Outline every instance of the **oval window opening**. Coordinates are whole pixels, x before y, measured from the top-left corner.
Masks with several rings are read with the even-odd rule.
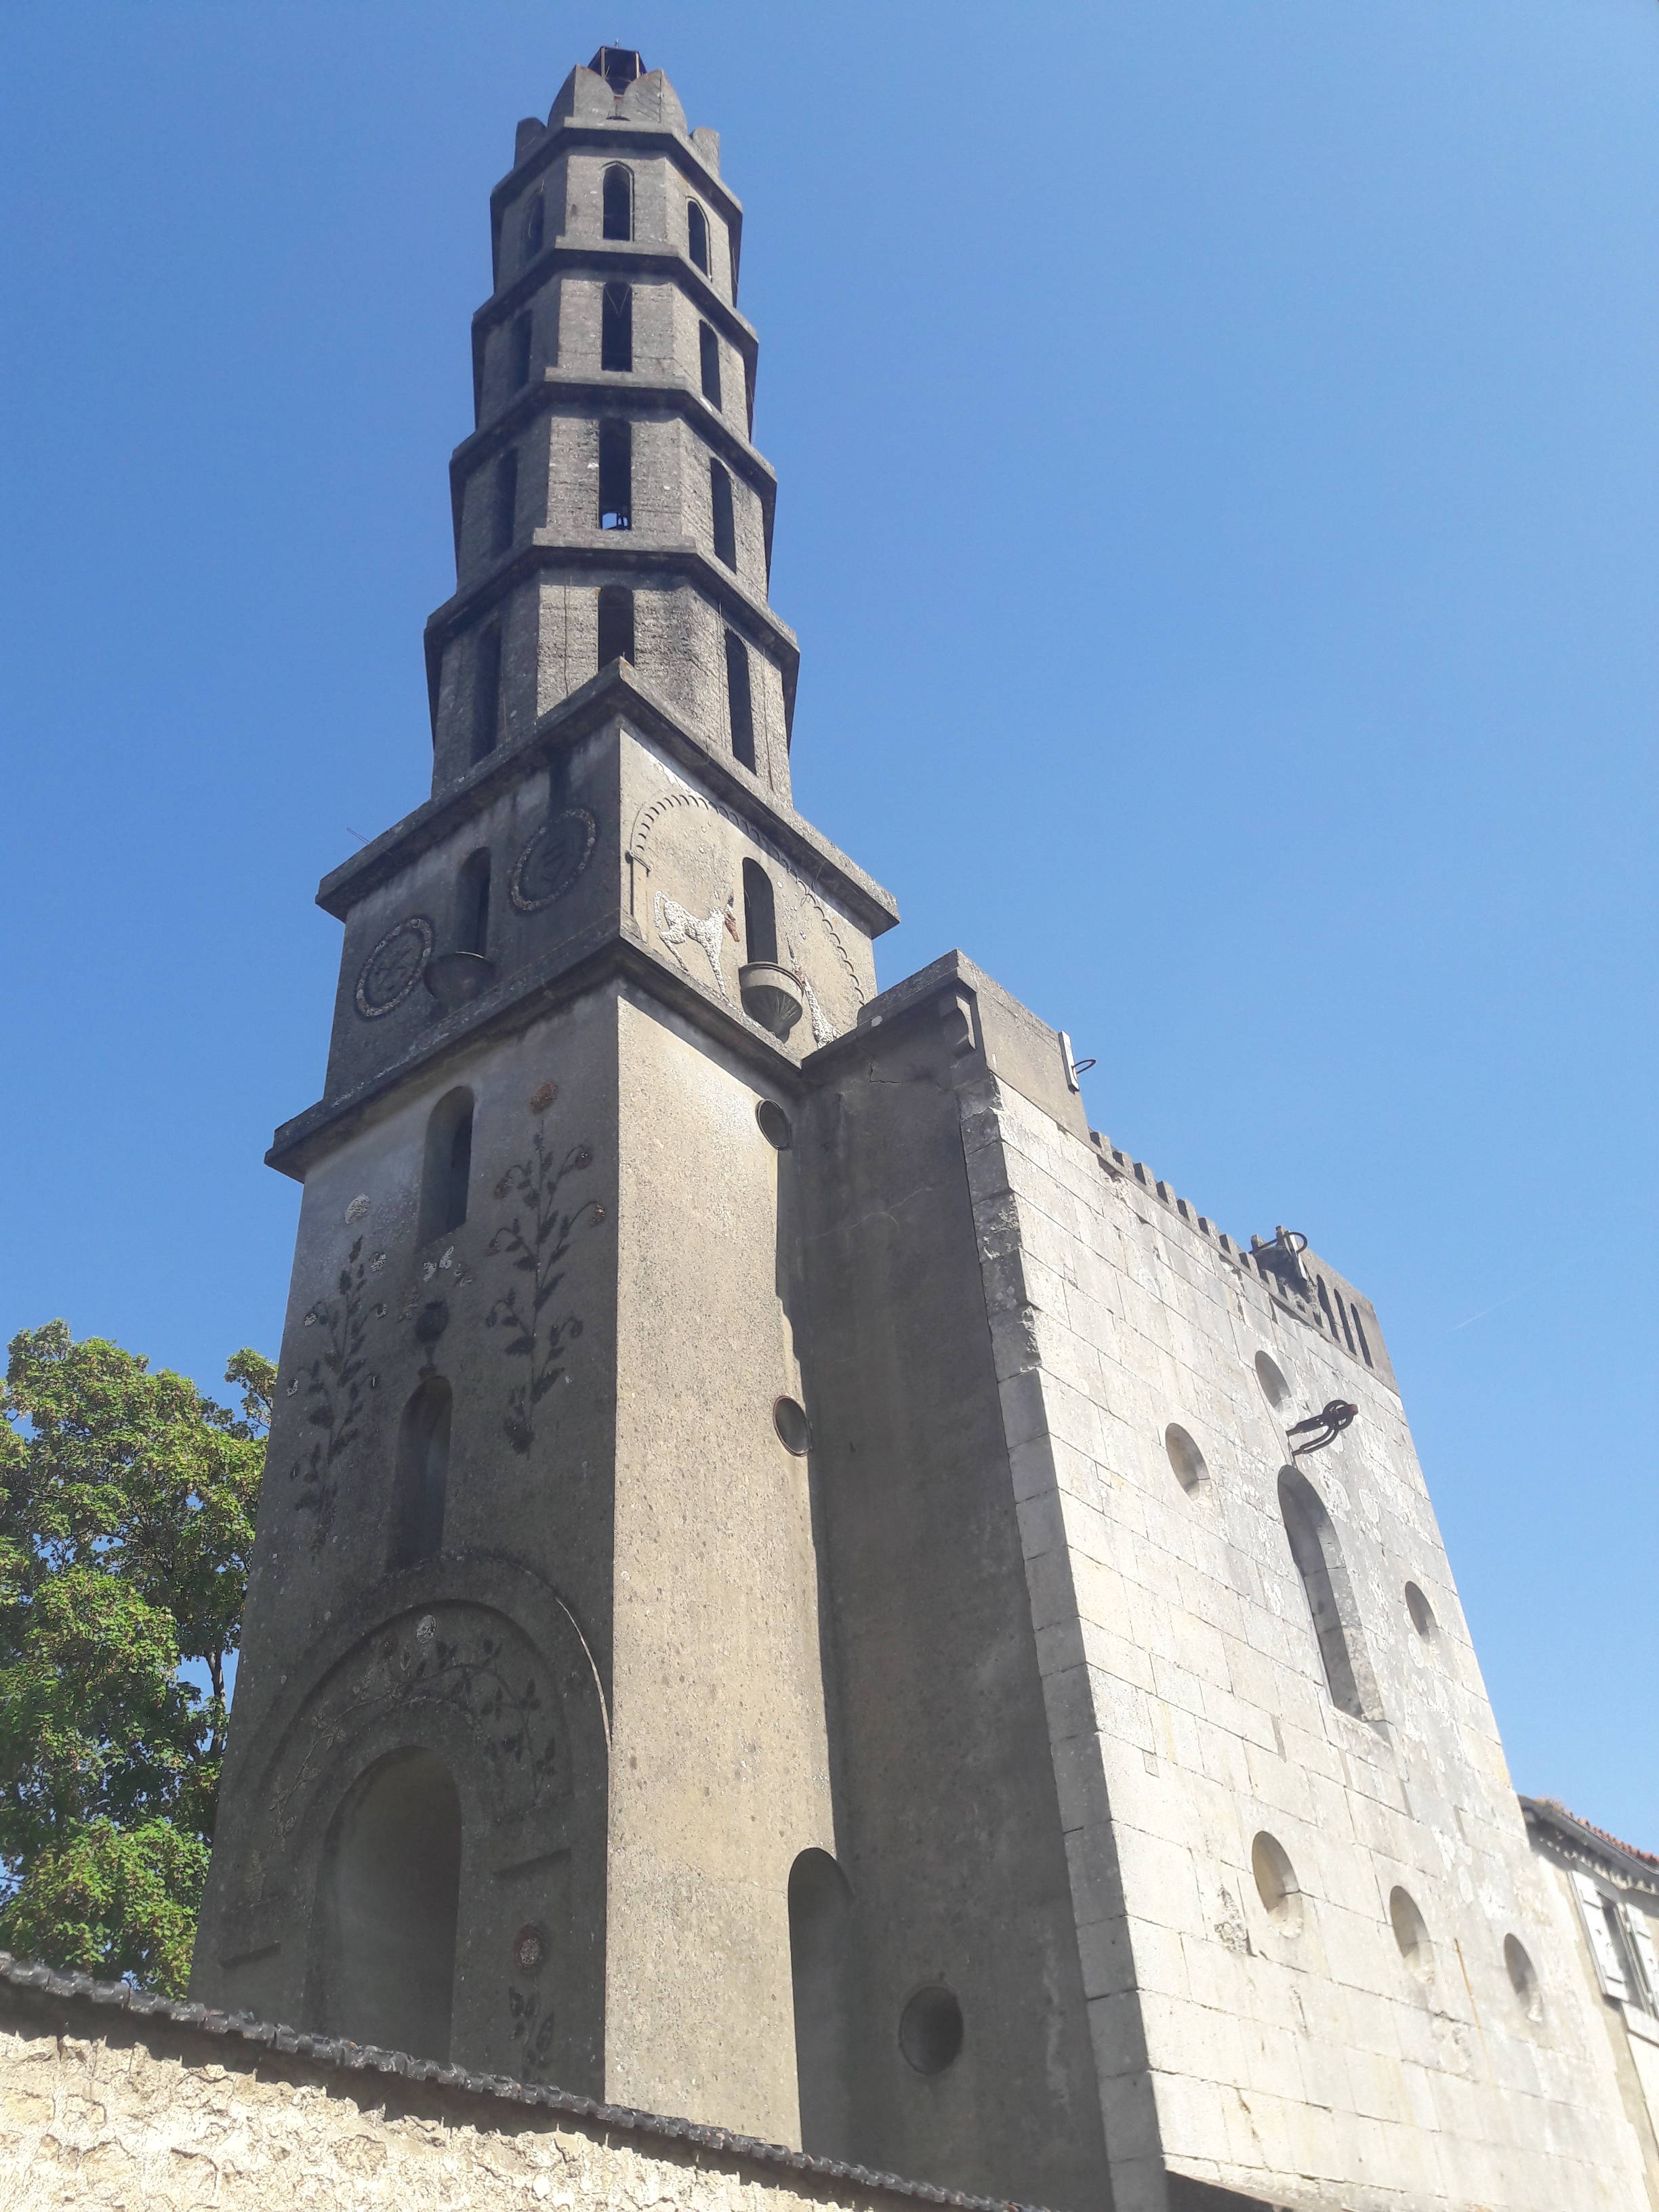
[[[804,1455],[809,1451],[811,1441],[810,1426],[804,1408],[792,1398],[781,1395],[775,1402],[773,1415],[776,1433],[787,1449],[795,1455]]]
[[[1528,2018],[1535,2021],[1541,2014],[1541,2000],[1536,1972],[1528,1954],[1515,1936],[1505,1936],[1503,1948],[1505,1966],[1511,1985]]]
[[[1271,1357],[1266,1352],[1259,1352],[1255,1358],[1255,1369],[1264,1393],[1270,1405],[1277,1413],[1287,1404],[1290,1395],[1289,1386],[1281,1370]]]
[[[1207,1465],[1199,1447],[1188,1431],[1176,1423],[1167,1426],[1164,1438],[1166,1449],[1173,1471],[1184,1490],[1191,1494],[1208,1481]]]
[[[1389,1902],[1389,1917],[1397,1945],[1406,1964],[1419,1978],[1427,1982],[1433,1972],[1432,1948],[1422,1915],[1412,1897],[1403,1887],[1396,1887],[1390,1893]]]
[[[1405,1584],[1405,1600],[1413,1625],[1419,1637],[1426,1642],[1433,1640],[1437,1632],[1437,1623],[1430,1602],[1422,1590],[1413,1582]]]
[[[1263,1831],[1254,1838],[1251,1853],[1252,1869],[1261,1901],[1272,1919],[1287,1932],[1293,1933],[1301,1927],[1303,1914],[1302,1893],[1288,1856],[1275,1838]]]
[[[916,1991],[905,2004],[899,2023],[899,2043],[903,2057],[915,2070],[927,2075],[940,2074],[954,2062],[962,2049],[964,2031],[961,2006],[952,1991],[941,1985],[931,1985]]]
[[[780,1151],[790,1149],[793,1145],[793,1126],[789,1117],[781,1107],[770,1100],[762,1100],[756,1106],[756,1119],[760,1128],[769,1143]]]

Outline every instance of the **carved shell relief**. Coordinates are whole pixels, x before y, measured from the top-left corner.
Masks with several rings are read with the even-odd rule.
[[[740,887],[743,853],[757,849],[768,866],[775,894],[779,958],[800,986],[813,1048],[853,1024],[866,994],[837,922],[824,900],[794,872],[793,866],[739,817],[688,786],[678,784],[641,807],[628,852],[635,921],[654,938],[687,975],[735,1009],[738,1004],[737,980],[744,956]]]
[[[422,975],[434,942],[434,926],[429,916],[416,913],[400,921],[377,944],[363,963],[354,992],[355,1010],[362,1018],[371,1021],[390,1013],[404,1002]]]

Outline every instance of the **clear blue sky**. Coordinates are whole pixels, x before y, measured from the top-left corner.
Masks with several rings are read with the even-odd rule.
[[[1659,5],[1653,0],[1103,0],[1095,6],[644,4],[599,15],[547,4],[11,0],[0,19],[5,227],[5,1227],[0,1325],[62,1316],[213,1383],[240,1343],[276,1348],[297,1194],[260,1164],[270,1129],[319,1092],[338,931],[309,903],[319,874],[421,799],[429,763],[419,628],[453,584],[445,459],[470,425],[467,319],[488,290],[487,196],[527,114],[606,36],[666,68],[749,207],[743,303],[763,336],[757,436],[781,473],[774,598],[805,647],[795,748],[799,804],[897,894],[907,921],[882,949],[888,982],[957,944],[1092,1054],[1091,1118],[1237,1236],[1290,1223],[1376,1298],[1520,1785],[1656,1847],[1653,739],[1659,680]]]

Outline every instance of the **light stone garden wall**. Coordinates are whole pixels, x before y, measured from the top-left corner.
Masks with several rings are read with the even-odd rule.
[[[377,2070],[392,2055],[347,2051],[334,2061],[259,2046],[236,2032],[177,2023],[162,2009],[146,2018],[77,1996],[17,1989],[0,1959],[0,2203],[8,2211],[197,2212],[805,2212],[805,2208],[893,2208],[925,2200],[994,2212],[941,2192],[866,2187],[758,2144],[746,2151],[711,2129],[688,2142],[641,2115],[582,2115],[554,2108],[555,2092],[522,2092],[506,2081],[443,2086]]]

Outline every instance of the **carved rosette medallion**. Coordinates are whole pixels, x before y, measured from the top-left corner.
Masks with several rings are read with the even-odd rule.
[[[429,916],[413,915],[398,922],[368,955],[357,980],[353,1000],[359,1017],[370,1021],[389,1013],[401,1005],[422,977],[434,942],[434,927]]]
[[[513,905],[520,913],[531,914],[544,909],[572,888],[591,860],[597,837],[595,816],[584,808],[570,808],[556,814],[531,836],[514,864],[508,887]]]

